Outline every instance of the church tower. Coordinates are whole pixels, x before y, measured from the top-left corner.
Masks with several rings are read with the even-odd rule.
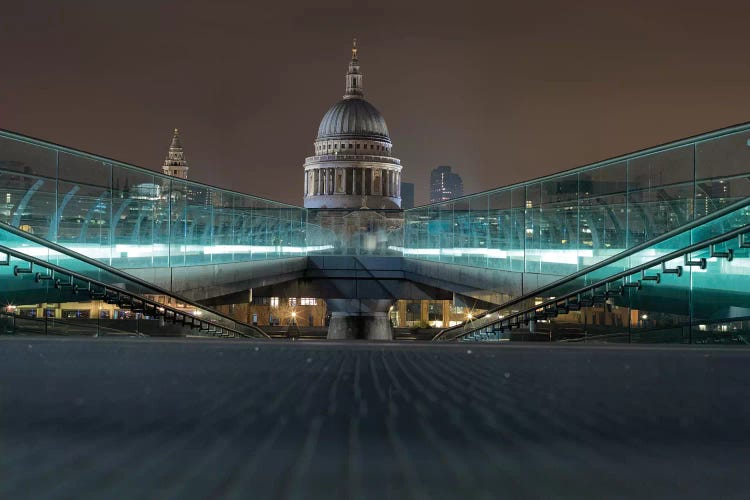
[[[188,171],[189,167],[185,158],[184,151],[180,141],[179,132],[175,127],[170,149],[163,165],[163,172],[167,175],[184,179],[188,179]]]

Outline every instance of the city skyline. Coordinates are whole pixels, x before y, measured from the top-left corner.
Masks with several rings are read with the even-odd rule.
[[[429,170],[440,164],[461,164],[466,194],[547,174],[747,120],[745,90],[750,71],[743,63],[747,36],[735,2],[726,2],[706,12],[695,3],[651,3],[647,17],[638,8],[585,2],[567,5],[478,4],[462,11],[434,4],[429,8],[382,4],[379,8],[285,6],[259,14],[250,7],[222,1],[209,11],[192,2],[121,6],[107,5],[91,10],[87,2],[60,4],[8,5],[0,25],[0,41],[10,49],[6,65],[13,69],[0,84],[1,127],[158,170],[164,151],[164,131],[179,127],[190,146],[191,179],[299,205],[301,159],[308,155],[321,114],[338,95],[348,57],[343,49],[356,35],[365,55],[370,95],[387,118],[405,169],[404,181],[416,184],[416,205],[427,203]]]

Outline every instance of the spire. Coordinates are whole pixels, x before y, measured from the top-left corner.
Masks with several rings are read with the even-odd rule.
[[[167,157],[166,158],[162,167],[165,174],[183,179],[187,179],[188,164],[185,158],[184,151],[179,136],[179,130],[175,127],[174,133]]]
[[[179,132],[178,128],[175,128],[173,138],[171,144],[170,149],[182,149],[182,146],[179,137]]]
[[[356,37],[355,39],[354,37],[352,47],[352,57],[349,66],[348,72],[346,76],[346,92],[343,99],[359,98],[363,98],[362,83],[363,76],[359,71],[359,63],[357,55],[358,50]]]

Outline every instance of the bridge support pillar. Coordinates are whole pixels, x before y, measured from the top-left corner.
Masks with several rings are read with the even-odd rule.
[[[327,338],[333,340],[355,339],[378,340],[393,340],[393,335],[388,312],[393,301],[387,300],[330,299],[325,302],[331,315]]]

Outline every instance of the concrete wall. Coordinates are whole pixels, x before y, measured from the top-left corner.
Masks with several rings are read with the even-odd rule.
[[[478,299],[491,303],[499,304],[511,297],[517,297],[560,279],[561,276],[498,270],[404,258],[403,263],[404,278],[413,282],[435,287]]]
[[[314,297],[328,299],[376,299],[451,300],[454,293],[492,304],[498,304],[557,280],[559,276],[495,270],[397,257],[359,256],[311,256],[285,259],[166,268],[130,269],[125,271],[193,300],[221,303],[236,303],[252,289],[259,295],[286,297]],[[227,297],[222,301],[215,301],[219,297]]]
[[[307,265],[307,257],[293,257],[295,258],[233,263],[225,263],[208,265],[164,268],[124,269],[128,273],[150,282],[194,301],[198,301],[231,294],[245,292],[255,288],[302,278]]]

